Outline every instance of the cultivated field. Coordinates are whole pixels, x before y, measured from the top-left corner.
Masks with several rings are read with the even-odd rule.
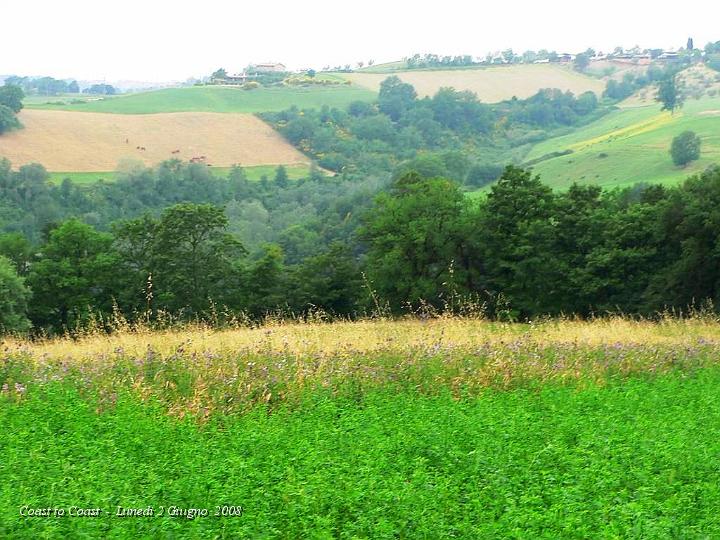
[[[137,538],[627,538],[714,538],[720,536],[720,474],[716,465],[720,450],[720,324],[712,317],[650,323],[613,318],[591,322],[556,321],[511,325],[472,319],[384,320],[349,323],[268,323],[259,327],[215,331],[207,327],[162,331],[125,327],[117,333],[41,342],[10,340],[0,343],[0,452],[0,535],[7,538],[74,537]],[[65,516],[22,517],[21,510],[61,508]],[[144,509],[144,517],[120,517],[125,508]],[[95,511],[95,517],[71,517],[79,508]]]
[[[541,175],[544,182],[556,188],[565,189],[574,182],[583,183],[594,183],[608,187],[630,185],[637,182],[661,183],[674,184],[714,163],[720,162],[720,98],[703,98],[698,100],[689,99],[681,110],[673,115],[660,111],[660,105],[654,102],[650,105],[624,107],[568,135],[551,139],[536,145],[525,158],[530,160],[541,158],[553,152],[572,150],[571,154],[544,160],[534,165],[534,170]],[[702,138],[701,158],[683,168],[674,165],[668,152],[673,138],[686,130],[692,130]]]
[[[336,86],[282,87],[261,88],[249,91],[238,88],[213,86],[181,88],[173,88],[105,98],[101,100],[73,104],[70,98],[58,99],[54,98],[32,100],[27,103],[27,108],[127,114],[145,114],[175,112],[191,112],[252,113],[284,110],[293,106],[300,108],[320,108],[324,105],[343,108],[353,101],[358,100],[370,101],[376,98],[376,93],[357,85],[340,85]]]
[[[419,96],[432,96],[442,87],[453,87],[457,90],[469,90],[476,93],[481,100],[490,103],[512,98],[528,98],[542,88],[558,88],[571,91],[577,95],[587,91],[591,91],[601,94],[604,88],[604,82],[575,72],[571,68],[552,65],[522,65],[520,66],[504,66],[474,69],[400,71],[391,73],[359,73],[341,74],[345,78],[374,91],[378,91],[382,81],[392,74],[413,85]]]
[[[41,163],[50,171],[92,172],[115,170],[119,162],[126,160],[140,161],[148,166],[173,157],[185,160],[206,155],[206,163],[218,167],[227,167],[234,164],[247,165],[307,164],[309,160],[253,114],[179,113],[148,115],[128,115],[36,110],[24,110],[18,115],[25,128],[7,134],[0,138],[0,156],[8,158],[15,166],[33,162]]]

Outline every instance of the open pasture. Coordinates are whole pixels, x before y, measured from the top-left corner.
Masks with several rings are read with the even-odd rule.
[[[715,163],[720,163],[720,99],[716,98],[688,99],[683,108],[673,114],[661,112],[659,103],[636,107],[622,107],[597,121],[580,128],[568,135],[547,140],[535,146],[525,158],[532,161],[550,153],[572,150],[571,154],[556,157],[538,162],[533,167],[546,183],[555,188],[564,189],[574,183],[593,183],[607,187],[624,186],[639,182],[675,184]],[[696,132],[702,139],[701,158],[685,167],[678,167],[673,164],[669,151],[672,139],[687,129]]]

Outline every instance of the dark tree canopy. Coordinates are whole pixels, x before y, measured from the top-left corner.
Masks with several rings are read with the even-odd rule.
[[[680,166],[684,166],[693,161],[699,159],[700,155],[701,140],[698,135],[691,131],[686,131],[673,138],[670,151],[674,164]]]

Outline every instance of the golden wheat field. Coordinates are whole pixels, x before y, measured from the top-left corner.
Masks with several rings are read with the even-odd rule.
[[[598,94],[602,93],[605,85],[604,81],[579,74],[568,67],[541,65],[502,66],[478,69],[415,71],[394,72],[401,80],[414,86],[419,96],[433,96],[441,87],[452,87],[460,91],[469,90],[477,94],[480,100],[490,103],[509,99],[515,96],[519,98],[527,98],[544,88],[558,88],[571,91],[577,95],[587,91],[592,91]],[[342,74],[352,82],[375,91],[379,90],[381,82],[391,74],[363,73]]]
[[[170,158],[189,160],[195,157],[205,156],[204,162],[213,166],[227,167],[237,163],[243,166],[308,164],[308,159],[295,149],[276,132],[254,115],[193,112],[134,115],[38,110],[23,110],[18,117],[25,128],[7,134],[0,138],[0,156],[9,159],[15,166],[35,162],[43,164],[49,171],[76,172],[114,171],[119,163],[126,160],[140,161],[146,165],[153,165]]]

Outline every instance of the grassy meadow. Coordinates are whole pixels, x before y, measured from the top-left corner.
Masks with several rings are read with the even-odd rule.
[[[50,182],[60,185],[65,178],[72,180],[75,184],[84,185],[96,183],[101,180],[105,182],[111,182],[115,180],[118,173],[113,171],[105,172],[49,172]],[[248,179],[252,181],[260,181],[264,175],[272,180],[278,167],[274,165],[262,165],[258,166],[254,166],[242,167]],[[285,165],[289,180],[295,180],[307,177],[310,172],[310,165]],[[210,171],[217,176],[227,176],[231,169],[227,167],[210,167]]]
[[[532,324],[504,324],[469,318],[388,321],[267,323],[256,327],[151,330],[121,325],[113,335],[95,333],[46,341],[4,340],[0,368],[1,473],[0,536],[11,538],[93,537],[120,538],[710,538],[720,536],[720,470],[720,405],[716,398],[720,377],[720,323],[700,317],[652,322],[613,318],[591,321],[544,321]],[[99,508],[97,517],[21,517],[22,508]],[[153,509],[153,517],[117,517],[117,507]],[[214,516],[241,505],[242,515]]]
[[[339,85],[337,86],[277,87],[260,88],[253,90],[244,90],[240,88],[213,86],[206,86],[182,88],[172,88],[115,96],[108,96],[101,100],[73,103],[69,100],[38,100],[26,102],[27,109],[43,109],[125,114],[143,114],[183,112],[253,113],[285,110],[293,106],[300,108],[320,108],[324,106],[344,108],[350,103],[357,100],[370,101],[376,98],[375,92],[356,85]]]
[[[539,159],[553,152],[572,150],[571,154],[540,161],[533,166],[536,173],[540,174],[544,182],[555,188],[562,189],[569,187],[573,182],[598,184],[606,187],[627,186],[637,182],[676,184],[691,175],[703,171],[707,166],[720,161],[720,98],[705,97],[699,100],[689,99],[682,108],[673,115],[661,111],[658,103],[642,106],[622,107],[604,117],[565,136],[550,139],[535,146],[526,157],[527,161]],[[701,158],[685,167],[678,167],[673,164],[669,151],[672,139],[687,129],[697,133],[702,139]]]

